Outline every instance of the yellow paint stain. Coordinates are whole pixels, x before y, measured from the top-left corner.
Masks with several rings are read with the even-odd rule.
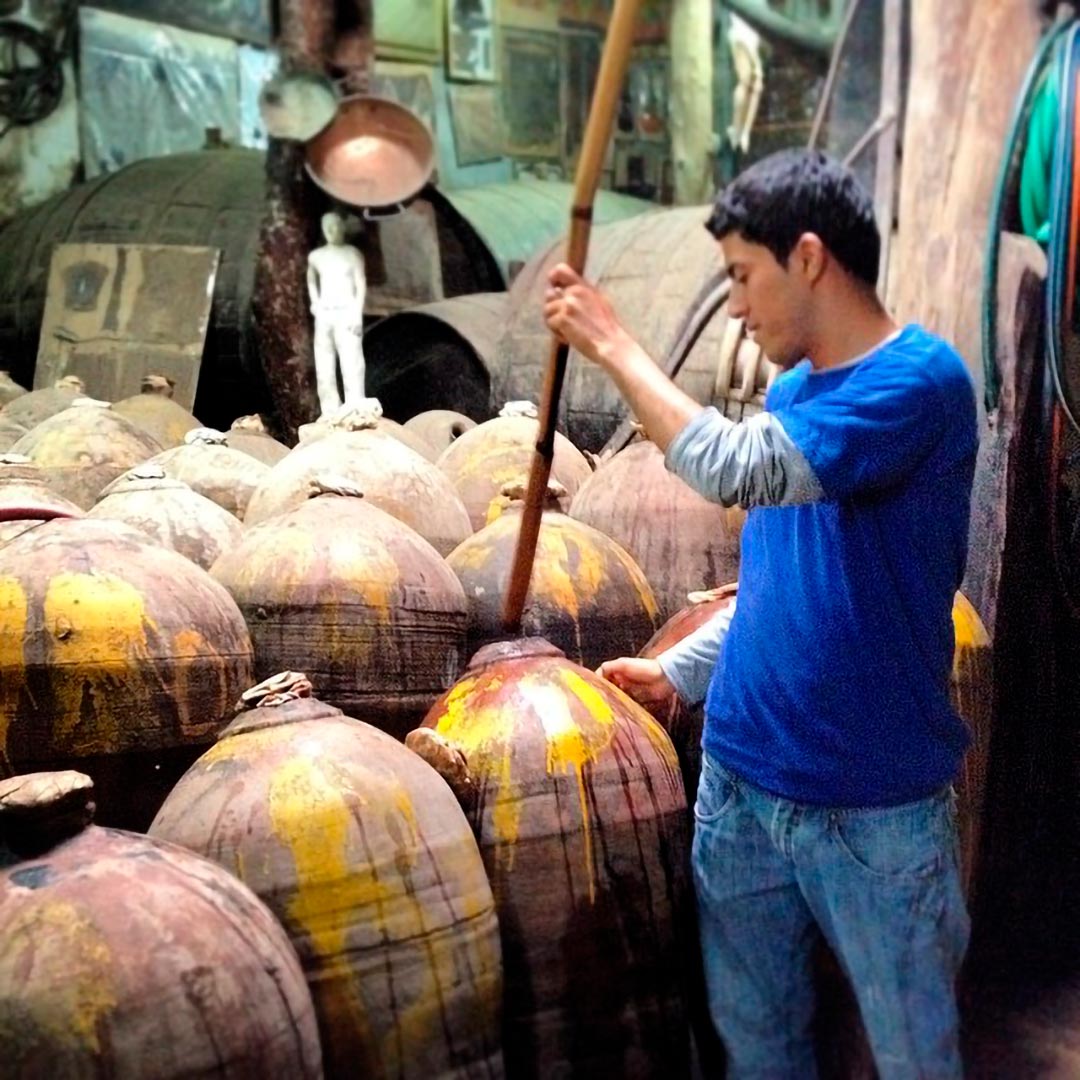
[[[956,654],[966,650],[989,647],[990,638],[976,610],[969,600],[961,592],[955,594],[952,616],[954,629]]]
[[[443,704],[443,713],[436,726],[437,732],[463,753],[467,761],[474,765],[482,761],[492,775],[495,803],[492,809],[492,826],[497,840],[506,847],[508,857],[512,866],[514,844],[518,839],[520,827],[520,797],[513,779],[513,743],[517,718],[514,712],[495,696],[503,683],[499,676],[474,676],[464,678],[452,688]],[[492,698],[489,704],[480,704],[477,699],[481,695]]]
[[[326,777],[318,761],[298,753],[273,771],[268,788],[268,811],[274,834],[290,852],[294,862],[296,886],[285,910],[289,922],[307,938],[322,970],[343,973],[341,994],[335,992],[330,981],[318,998],[327,1030],[357,1028],[369,1045],[372,1037],[359,984],[348,964],[347,928],[355,922],[369,922],[378,930],[385,929],[383,905],[391,893],[377,878],[373,866],[350,859],[348,844],[352,818],[340,786]],[[318,992],[320,983],[317,976],[312,987]]]
[[[529,688],[528,693],[541,721],[547,744],[546,766],[549,776],[572,774],[578,789],[584,847],[585,874],[588,885],[590,902],[594,902],[596,890],[592,832],[585,781],[585,766],[595,760],[595,750],[571,715],[567,696],[559,686],[538,684]]]
[[[24,644],[27,624],[28,599],[20,581],[13,576],[3,575],[0,579],[0,759],[3,755],[8,731],[17,709],[20,694],[25,682]]]
[[[118,1003],[113,988],[113,955],[99,930],[78,906],[68,901],[43,899],[30,902],[16,911],[13,919],[0,925],[4,946],[0,951],[0,985],[11,988],[32,986],[41,989],[48,986],[48,994],[32,993],[24,996],[30,1022],[63,1046],[82,1049],[88,1058],[102,1053],[99,1032],[100,1023]]]
[[[380,622],[389,627],[400,586],[400,569],[380,537],[347,530],[320,530],[321,516],[313,521],[299,515],[291,521],[262,527],[267,530],[256,545],[243,548],[224,564],[221,576],[224,582],[240,603],[294,602],[301,590],[309,601],[312,589],[318,587],[320,605],[329,607],[347,600],[346,591],[352,591],[375,612]]]
[[[84,697],[89,690],[97,704],[98,730],[88,734],[93,748],[106,748],[118,739],[117,719],[107,704],[117,693],[117,681],[152,680],[154,660],[148,648],[147,631],[157,629],[146,613],[143,595],[132,584],[106,572],[93,571],[86,573],[66,571],[53,576],[46,589],[43,608],[48,642],[48,658],[53,667],[52,685],[58,710],[53,719],[54,740],[62,744],[73,739],[81,722]]]
[[[453,570],[459,574],[469,571],[478,571],[484,568],[491,557],[492,551],[492,545],[484,535],[477,534],[462,543],[447,557],[447,561]]]

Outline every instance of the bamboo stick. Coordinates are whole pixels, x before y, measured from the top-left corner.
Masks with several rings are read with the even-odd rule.
[[[579,274],[584,272],[590,236],[594,201],[632,48],[634,31],[641,0],[616,0],[605,41],[576,175],[566,262]],[[553,339],[541,402],[538,435],[503,612],[503,628],[509,634],[520,634],[522,614],[530,585],[546,489],[552,465],[556,422],[569,351],[567,346]]]

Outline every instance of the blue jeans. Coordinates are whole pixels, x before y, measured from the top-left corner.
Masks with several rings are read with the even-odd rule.
[[[962,1076],[954,983],[968,942],[969,924],[959,879],[954,797],[950,788],[917,802],[885,808],[833,809],[796,803],[770,794],[733,775],[706,754],[694,813],[693,868],[710,1013],[728,1052],[730,1078],[811,1080],[816,1074],[811,1028],[814,1007],[810,950],[822,932],[852,983],[881,1079]]]

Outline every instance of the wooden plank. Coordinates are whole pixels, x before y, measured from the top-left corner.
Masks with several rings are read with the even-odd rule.
[[[138,392],[144,374],[159,373],[175,379],[175,399],[188,410],[193,409],[220,253],[212,247],[109,244],[59,244],[53,251],[34,381],[35,388],[47,387],[64,375],[79,374],[91,396],[114,401]]]
[[[898,227],[890,273],[889,303],[901,320],[915,319],[954,343],[965,359],[982,395],[979,318],[986,233],[993,193],[1015,100],[1040,35],[1038,5],[1032,0],[954,0],[944,5],[935,0],[913,0],[911,7],[912,62],[907,96]]]

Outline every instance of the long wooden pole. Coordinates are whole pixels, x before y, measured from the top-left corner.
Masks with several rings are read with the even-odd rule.
[[[605,42],[576,174],[566,261],[577,273],[584,273],[591,230],[593,206],[605,155],[610,141],[617,106],[632,48],[634,31],[641,0],[616,0]],[[538,435],[503,613],[503,629],[510,634],[520,633],[522,615],[530,584],[545,495],[552,465],[558,408],[568,357],[568,347],[553,339],[542,395]]]

